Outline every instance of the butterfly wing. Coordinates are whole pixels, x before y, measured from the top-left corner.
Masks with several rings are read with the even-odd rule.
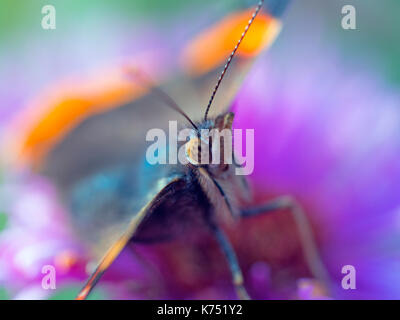
[[[145,149],[149,144],[146,140],[146,135],[149,130],[155,128],[168,129],[168,121],[183,121],[179,114],[173,113],[160,102],[153,94],[149,93],[135,100],[104,113],[96,114],[85,119],[59,141],[48,153],[41,168],[42,173],[52,178],[62,190],[68,190],[74,186],[76,182],[83,178],[116,166],[127,165],[132,165],[136,166],[144,161]]]
[[[245,9],[232,13],[206,30],[199,34],[183,49],[181,57],[183,72],[196,81],[194,86],[197,90],[198,102],[201,107],[196,109],[195,117],[201,119],[204,115],[205,110],[210,98],[211,93],[235,46],[239,45],[229,68],[225,74],[218,93],[215,97],[211,114],[215,117],[228,109],[246,75],[257,57],[272,44],[279,33],[282,25],[281,17],[290,1],[286,0],[268,0],[259,2],[261,7],[242,41],[238,42],[255,12],[253,8]]]
[[[78,295],[77,299],[81,300],[86,298],[104,273],[118,256],[135,235],[140,227],[146,219],[159,210],[168,199],[175,198],[173,197],[185,187],[185,181],[178,177],[175,177],[158,184],[154,197],[150,200],[135,214],[130,213],[130,220],[123,219],[118,222],[125,220],[125,223],[121,223],[126,227],[120,228],[123,232],[119,233],[121,236],[116,240],[113,243],[108,249],[93,273]],[[110,203],[115,210],[116,208],[112,202],[108,201],[108,205]],[[102,200],[102,206],[106,205],[107,201]],[[108,195],[108,200],[112,199]]]

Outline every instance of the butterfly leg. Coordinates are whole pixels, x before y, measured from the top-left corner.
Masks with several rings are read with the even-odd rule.
[[[319,255],[314,239],[312,230],[307,218],[300,204],[296,200],[289,196],[283,196],[272,200],[262,205],[251,208],[248,208],[241,210],[241,216],[246,217],[259,216],[257,215],[271,213],[278,210],[284,210],[288,209],[292,214],[298,230],[302,248],[307,263],[311,272],[315,278],[321,281],[328,286],[330,282],[328,273]]]
[[[238,262],[236,255],[232,246],[229,240],[223,231],[216,225],[212,223],[211,228],[216,239],[222,251],[226,258],[232,275],[234,287],[239,298],[243,300],[249,300],[250,298],[244,286],[243,281],[243,275]]]

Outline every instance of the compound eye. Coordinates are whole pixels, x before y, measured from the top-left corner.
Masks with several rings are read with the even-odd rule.
[[[185,151],[187,159],[191,164],[198,166],[202,164],[209,164],[209,142],[198,137],[192,137],[185,145]]]

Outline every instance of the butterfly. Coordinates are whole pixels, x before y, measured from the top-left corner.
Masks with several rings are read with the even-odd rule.
[[[249,187],[244,177],[234,174],[238,165],[235,161],[231,164],[221,163],[214,165],[191,161],[187,164],[151,166],[144,159],[146,144],[145,134],[152,128],[166,128],[168,121],[185,121],[197,133],[186,142],[189,151],[198,148],[201,155],[200,129],[231,130],[235,115],[227,110],[244,77],[259,53],[269,47],[280,31],[282,15],[290,0],[261,0],[256,7],[234,13],[192,39],[179,55],[183,71],[176,76],[169,77],[148,68],[138,60],[117,70],[102,75],[103,82],[96,79],[91,87],[74,83],[66,91],[65,86],[56,94],[47,98],[48,104],[22,135],[20,153],[22,159],[55,182],[69,207],[75,227],[100,257],[97,267],[79,293],[76,299],[85,299],[105,272],[129,243],[151,243],[178,238],[197,229],[206,230],[214,236],[225,257],[232,276],[232,283],[240,299],[250,298],[243,283],[243,276],[233,247],[220,225],[248,217],[284,209],[291,210],[298,226],[306,260],[313,275],[327,284],[328,277],[317,252],[310,227],[300,205],[291,197],[282,197],[254,207],[240,205],[248,201]],[[179,106],[168,92],[174,92],[184,107]],[[210,81],[216,80],[216,84],[210,95]],[[221,145],[217,152],[223,153],[228,146]],[[188,160],[194,160],[189,152]],[[180,92],[175,92],[177,83]]]

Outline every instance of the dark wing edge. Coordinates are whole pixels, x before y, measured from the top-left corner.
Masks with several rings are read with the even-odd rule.
[[[127,228],[120,238],[111,246],[101,260],[97,267],[79,293],[76,298],[76,300],[82,300],[86,299],[97,283],[105,272],[111,265],[130,241],[138,229],[141,224],[160,204],[167,197],[176,189],[183,180],[179,176],[169,181],[163,180],[166,182],[161,181],[158,186],[159,190],[157,194],[132,218]]]

